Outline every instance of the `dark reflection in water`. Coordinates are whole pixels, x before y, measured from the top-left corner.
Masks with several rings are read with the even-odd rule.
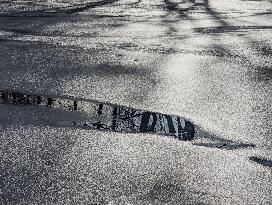
[[[265,159],[263,158],[253,156],[249,158],[251,160],[257,163],[267,167],[272,167],[272,160]]]
[[[94,129],[115,131],[118,132],[141,133],[152,133],[162,135],[170,136],[180,140],[191,141],[189,140],[194,140],[193,144],[196,146],[229,150],[255,147],[255,145],[247,143],[225,139],[205,131],[201,128],[193,124],[189,121],[179,116],[170,115],[134,109],[122,106],[120,106],[81,99],[76,100],[71,98],[49,97],[37,95],[25,94],[9,91],[0,91],[0,104],[10,104],[22,106],[33,106],[44,107],[57,110],[79,113],[79,115],[84,114],[84,118],[81,120],[73,120],[67,119],[72,126]]]
[[[164,135],[173,136],[181,140],[192,140],[195,136],[195,126],[190,122],[181,117],[133,109],[125,107],[121,107],[108,104],[104,104],[85,100],[79,100],[56,98],[34,95],[23,94],[15,92],[5,91],[0,91],[1,96],[0,103],[5,104],[26,105],[39,106],[70,111],[77,111],[87,113],[88,117],[88,120],[83,122],[72,122],[76,126],[82,126],[97,129],[109,130],[121,132],[130,132],[153,133]]]

